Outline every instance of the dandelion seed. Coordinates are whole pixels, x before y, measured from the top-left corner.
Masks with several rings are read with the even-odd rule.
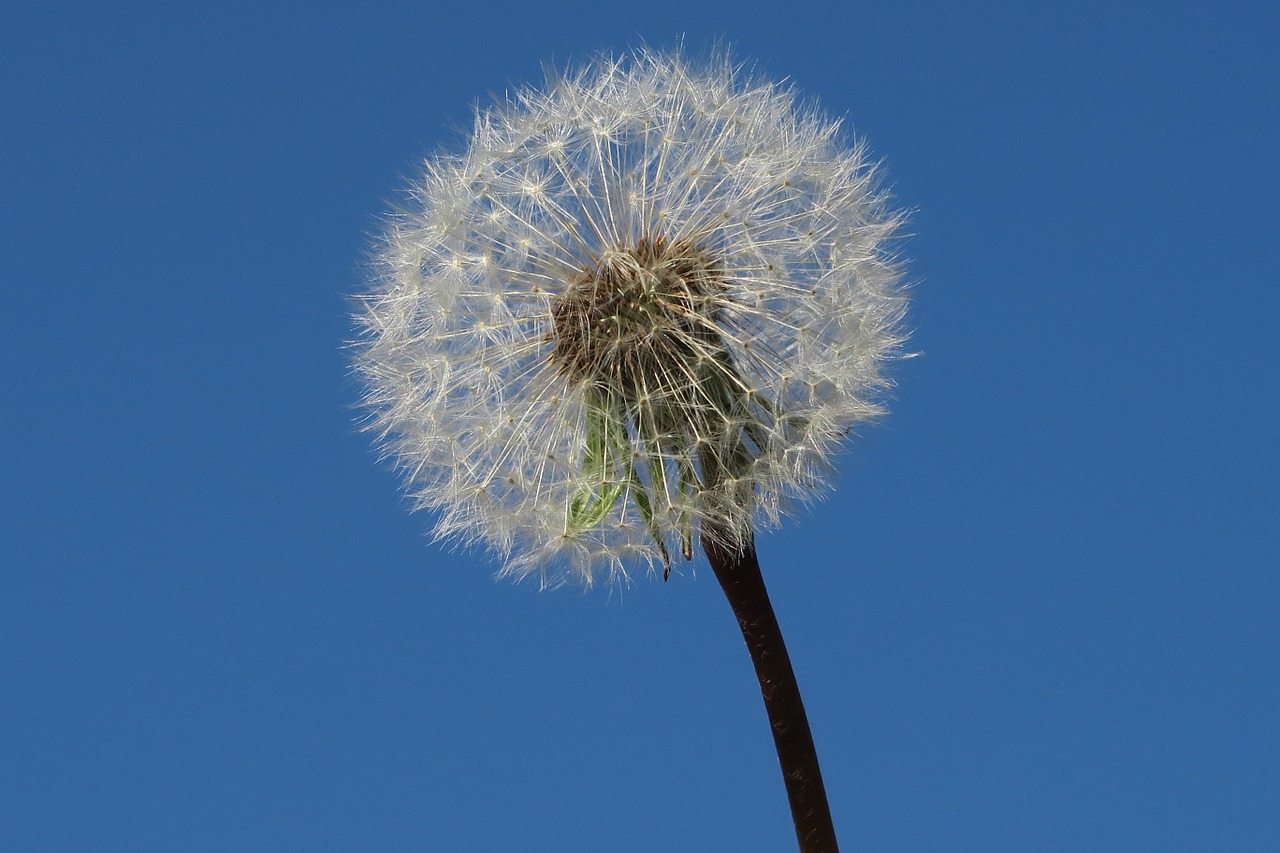
[[[365,297],[358,362],[373,423],[389,455],[405,470],[417,506],[438,510],[436,535],[485,544],[500,554],[507,575],[537,574],[545,585],[626,580],[637,566],[618,559],[623,552],[664,570],[696,529],[738,545],[823,491],[830,458],[852,426],[879,414],[884,363],[899,351],[904,302],[889,245],[901,220],[876,189],[875,171],[861,145],[845,146],[835,122],[799,105],[789,88],[743,76],[726,57],[700,67],[678,55],[641,52],[624,60],[601,60],[480,113],[467,150],[431,159],[376,250],[374,290]],[[473,492],[475,476],[507,484],[500,494]]]
[[[700,66],[677,54],[641,51],[622,59],[602,58],[479,112],[466,150],[430,158],[376,249],[372,291],[364,297],[357,364],[373,426],[420,507],[436,511],[436,536],[486,544],[502,558],[504,575],[538,575],[544,585],[627,581],[637,564],[669,574],[674,559],[690,559],[699,538],[742,626],[762,683],[803,849],[834,849],[834,837],[801,701],[756,563],[753,534],[823,492],[830,459],[852,427],[881,413],[885,362],[899,354],[905,300],[891,246],[901,219],[877,188],[876,170],[860,144],[847,145],[837,123],[798,103],[790,88],[742,74],[726,55]]]

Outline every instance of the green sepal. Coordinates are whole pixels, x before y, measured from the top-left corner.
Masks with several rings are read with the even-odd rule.
[[[588,390],[585,403],[586,425],[586,450],[584,458],[584,473],[587,479],[599,484],[579,486],[571,499],[568,509],[568,525],[575,531],[589,529],[599,525],[624,492],[625,483],[616,478],[620,458],[626,454],[625,428],[595,390]]]
[[[671,561],[664,537],[655,517],[653,509],[653,501],[633,465],[630,470],[630,481],[638,507],[648,530],[658,547],[664,564],[664,580],[668,578],[671,570]],[[665,473],[660,456],[650,444],[657,444],[656,438],[652,437],[648,440],[642,439],[647,460],[650,480],[656,493],[665,494]]]

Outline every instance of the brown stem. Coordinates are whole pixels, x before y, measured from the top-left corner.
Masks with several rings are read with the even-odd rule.
[[[704,529],[702,543],[711,565],[737,619],[754,664],[772,729],[801,853],[835,853],[838,847],[817,757],[797,681],[762,576],[753,541],[749,536],[746,544],[735,547],[723,544],[723,539]]]

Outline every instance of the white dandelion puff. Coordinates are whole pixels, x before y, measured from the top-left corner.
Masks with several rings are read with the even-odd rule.
[[[838,123],[799,103],[789,87],[743,76],[727,57],[699,66],[678,55],[644,51],[619,59],[603,58],[479,112],[467,150],[429,159],[376,249],[373,290],[363,300],[358,361],[371,418],[386,451],[402,468],[416,505],[437,511],[436,535],[485,544],[503,557],[505,575],[540,574],[544,584],[626,579],[636,565],[661,566],[691,554],[694,536],[711,534],[732,546],[823,491],[831,457],[853,425],[878,415],[886,383],[884,364],[899,352],[904,298],[891,245],[901,221],[877,186],[877,172],[861,144],[847,145]]]

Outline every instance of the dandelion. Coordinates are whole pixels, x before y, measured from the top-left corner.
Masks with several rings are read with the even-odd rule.
[[[750,78],[725,55],[701,66],[676,53],[641,51],[619,58],[604,57],[479,112],[465,151],[431,157],[375,250],[373,287],[362,303],[357,362],[373,427],[388,455],[401,467],[416,505],[436,512],[436,536],[485,545],[501,557],[505,576],[537,575],[544,585],[628,581],[638,566],[669,574],[674,563],[692,558],[698,540],[730,600],[758,666],[803,849],[834,849],[835,841],[804,713],[756,561],[753,535],[824,491],[831,457],[853,426],[881,413],[885,363],[900,353],[904,299],[891,246],[902,217],[889,206],[862,145],[848,145],[838,126],[779,84]]]

